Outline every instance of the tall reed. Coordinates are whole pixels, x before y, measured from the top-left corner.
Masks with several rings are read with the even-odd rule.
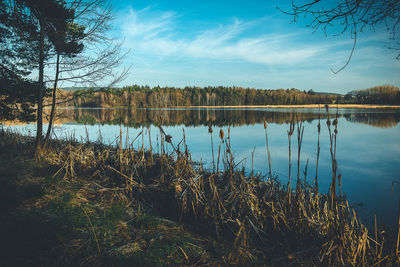
[[[317,127],[318,133],[317,150],[316,170],[316,172],[314,182],[314,193],[317,194],[318,192],[318,171],[319,165],[320,147],[320,136],[321,128],[320,119],[321,115],[320,112],[320,107],[319,105],[318,116],[318,123]]]
[[[272,178],[271,161],[269,146],[268,138],[268,134],[267,129],[268,125],[266,120],[264,120],[264,126],[266,137],[266,142],[267,152],[268,162],[269,178]]]
[[[301,148],[302,142],[304,130],[303,122],[301,121],[297,118],[297,123],[296,121],[297,129],[297,146],[298,144],[297,153],[297,180],[296,191],[301,188],[299,187],[300,181],[300,166]]]
[[[287,131],[288,136],[289,150],[289,178],[287,190],[289,206],[291,205],[291,197],[292,193],[291,184],[291,137],[294,131],[294,121],[293,119],[290,123],[290,127],[288,133]]]
[[[85,125],[85,130],[86,138],[86,142],[89,142],[90,141],[89,136],[89,134],[86,123]]]
[[[122,172],[122,168],[123,164],[122,159],[123,161],[123,155],[122,138],[122,126],[120,123],[119,139],[119,158],[120,172]]]
[[[218,177],[219,171],[219,162],[221,150],[221,145],[224,141],[224,132],[221,128],[220,131],[219,135],[221,142],[220,140],[219,147],[217,161],[217,169],[216,173]]]
[[[213,138],[213,130],[211,125],[209,125],[208,132],[210,134],[211,138],[211,145],[212,155],[212,159],[213,173],[215,173],[215,162],[214,153]]]
[[[327,120],[326,122],[328,130],[329,135],[330,151],[331,160],[332,172],[332,180],[330,188],[330,201],[331,209],[333,209],[335,205],[336,197],[336,182],[337,164],[335,156],[336,156],[336,136],[338,131],[337,130],[337,117],[334,121],[334,124],[335,128],[334,133],[332,133],[331,126],[330,116],[329,111],[329,105],[326,104],[325,106],[327,114]]]
[[[228,157],[229,155],[228,161],[229,159],[229,165],[230,177],[232,176],[233,166],[233,157],[231,149],[231,138],[230,125],[228,128],[228,136],[227,138],[228,142],[226,142],[227,149],[226,150]]]
[[[127,149],[129,142],[129,128],[127,125],[126,129],[125,144],[125,149]]]
[[[304,184],[307,184],[308,167],[309,163],[309,158],[307,158],[306,164],[303,172],[304,176]]]
[[[151,125],[150,127],[149,125],[148,130],[149,143],[150,157],[151,161],[153,161],[153,149],[151,139]]]
[[[397,262],[400,263],[400,252],[399,248],[400,244],[400,202],[399,200],[398,211],[398,231],[396,243],[396,250]]]
[[[256,148],[254,147],[251,154],[251,167],[250,178],[253,179],[254,171],[254,158],[255,150]]]

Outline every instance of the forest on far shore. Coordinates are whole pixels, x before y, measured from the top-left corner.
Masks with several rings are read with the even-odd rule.
[[[376,86],[371,88],[351,91],[344,95],[340,94],[314,92],[312,89],[308,91],[302,91],[294,88],[290,89],[277,89],[277,90],[234,87],[189,87],[181,88],[156,86],[152,88],[148,86],[133,85],[120,88],[102,89],[79,89],[72,91],[75,97],[74,106],[87,106],[85,107],[108,106],[147,107],[201,106],[227,106],[262,105],[294,105],[317,104],[378,104],[393,105],[400,104],[400,92],[398,87],[391,85]]]

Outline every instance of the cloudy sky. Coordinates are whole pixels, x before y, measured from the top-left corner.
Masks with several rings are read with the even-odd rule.
[[[326,36],[321,32],[313,33],[311,29],[306,27],[308,20],[291,23],[291,17],[280,12],[275,6],[288,10],[290,1],[269,1],[219,0],[187,1],[171,0],[165,1],[126,0],[113,2],[118,15],[114,23],[113,35],[124,42],[123,47],[130,50],[124,65],[133,65],[129,75],[121,85],[130,85],[135,84],[155,86],[215,86],[220,85],[275,89],[280,88],[297,88],[303,90],[313,89],[317,91],[345,93],[350,90],[370,87],[375,85],[388,84],[400,86],[400,60],[395,60],[396,51],[386,48],[390,45],[389,34],[382,28],[362,33],[357,41],[357,47],[349,66],[338,74],[333,74],[330,69],[339,70],[347,60],[353,44],[349,32],[339,36]]]

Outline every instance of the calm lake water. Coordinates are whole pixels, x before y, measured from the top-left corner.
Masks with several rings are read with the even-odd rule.
[[[120,129],[122,129],[124,142],[131,143],[143,128],[145,134],[134,142],[134,148],[143,145],[149,148],[149,134],[151,139],[153,149],[157,152],[160,148],[160,131],[157,125],[161,125],[166,133],[171,135],[174,144],[178,144],[182,139],[184,128],[188,148],[192,154],[192,159],[203,163],[206,169],[212,167],[211,139],[207,129],[210,124],[213,128],[213,136],[214,152],[217,153],[219,142],[219,130],[223,129],[226,137],[230,127],[231,144],[234,158],[240,169],[244,166],[249,173],[253,164],[254,172],[267,173],[267,159],[264,120],[268,121],[268,131],[272,171],[285,185],[288,180],[288,140],[287,133],[291,119],[303,121],[305,127],[301,151],[300,170],[302,177],[308,159],[307,179],[312,182],[316,172],[317,128],[319,117],[321,121],[320,158],[318,177],[321,192],[327,193],[332,174],[329,147],[329,137],[326,121],[327,115],[324,109],[260,109],[82,109],[68,109],[60,110],[59,123],[55,128],[55,136],[63,138],[73,135],[79,140],[86,140],[87,136],[92,141],[99,140],[99,133],[105,144],[116,144],[119,140]],[[375,214],[379,222],[389,227],[396,225],[400,196],[400,115],[400,110],[338,109],[337,158],[338,170],[342,177],[342,189],[351,204],[358,212],[364,224],[371,225]],[[292,177],[297,177],[297,137],[296,130],[292,137]],[[13,125],[8,127],[27,134],[35,134],[35,125]],[[331,119],[337,110],[331,110]],[[168,144],[167,150],[173,151]]]

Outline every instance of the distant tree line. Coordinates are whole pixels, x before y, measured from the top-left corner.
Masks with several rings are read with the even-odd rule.
[[[152,94],[156,95],[160,92],[169,96],[170,103],[177,106],[183,105],[202,106],[245,105],[255,105],[276,104],[287,105],[321,103],[333,103],[336,98],[332,95],[326,95],[310,93],[293,88],[291,89],[266,90],[250,88],[234,87],[225,87],[221,86],[215,87],[210,87],[212,86],[202,88],[198,87],[187,87],[183,88],[167,87],[161,88],[158,86],[151,89],[147,86],[127,86],[120,89],[116,89],[116,91],[127,91],[128,93],[132,93],[138,91],[145,93],[147,98],[151,103]]]
[[[354,90],[349,92],[345,97],[345,101],[354,102],[364,104],[400,104],[400,95],[399,88],[395,86],[391,85],[384,85],[382,86],[376,86],[371,88],[360,90]]]
[[[89,89],[87,90],[82,89],[74,92],[77,95],[85,95],[79,101],[75,103],[75,106],[111,106],[144,107],[163,107],[186,106],[218,106],[263,105],[290,105],[323,104],[349,103],[360,104],[400,104],[400,97],[399,88],[394,86],[388,85],[378,86],[368,89],[351,91],[345,95],[313,92],[313,90],[303,91],[294,88],[290,89],[279,89],[275,90],[234,87],[193,87],[178,88],[172,87],[152,87],[146,86],[134,85],[120,88],[113,88],[104,90],[100,93]]]
[[[87,94],[83,94],[83,90],[80,90],[74,94],[83,95],[87,105],[98,106],[103,104],[111,106],[119,105],[120,106],[152,107],[189,106],[225,106],[230,105],[234,106],[245,105],[261,105],[274,104],[285,105],[325,103],[331,104],[337,102],[337,95],[321,94],[317,94],[311,91],[307,92],[294,89],[265,90],[248,88],[234,87],[225,87],[221,86],[215,87],[187,87],[183,88],[167,87],[154,87],[134,85],[121,88],[114,88],[102,91],[111,96],[104,97],[87,89]]]

